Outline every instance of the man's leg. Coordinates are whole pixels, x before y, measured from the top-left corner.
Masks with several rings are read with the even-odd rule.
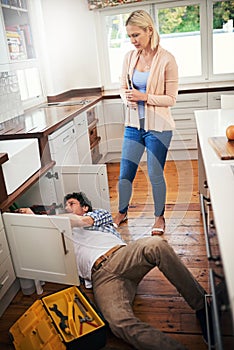
[[[136,349],[143,350],[156,350],[160,349],[167,350],[187,350],[184,346],[162,332],[143,322],[134,315],[132,307],[132,303],[135,296],[136,286],[135,282],[125,279],[120,278],[106,271],[102,268],[93,274],[93,288],[95,300],[98,306],[102,312],[105,318],[108,322],[113,334],[130,344]]]
[[[185,348],[161,332],[136,318],[133,313],[132,306],[137,286],[147,272],[149,272],[153,267],[157,266],[182,295],[193,309],[198,310],[202,309],[204,305],[204,291],[167,242],[158,237],[151,237],[138,240],[117,251],[111,258],[106,261],[100,269],[93,274],[93,283],[95,299],[108,322],[114,334],[133,345],[137,349],[177,349],[183,349]]]

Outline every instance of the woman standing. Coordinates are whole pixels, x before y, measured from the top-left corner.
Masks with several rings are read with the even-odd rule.
[[[132,192],[132,185],[140,161],[145,149],[147,150],[147,168],[153,192],[155,221],[152,230],[152,235],[160,235],[164,233],[165,229],[165,222],[164,215],[166,195],[166,185],[164,175],[164,167],[168,150],[172,136],[172,131],[175,125],[170,112],[170,107],[175,104],[178,90],[178,69],[175,59],[172,54],[162,48],[159,44],[159,37],[151,16],[146,12],[142,10],[132,12],[126,22],[126,27],[127,33],[135,49],[127,53],[124,59],[121,80],[121,96],[127,107],[124,138],[123,142],[119,181],[119,211],[114,220],[116,228],[123,222],[127,220],[127,212]]]

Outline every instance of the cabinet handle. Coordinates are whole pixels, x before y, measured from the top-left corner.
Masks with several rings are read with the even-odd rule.
[[[214,318],[214,322],[213,320],[215,338],[216,342],[215,347],[215,349],[219,350],[223,350],[223,347],[221,337],[219,317],[218,304],[218,302],[215,290],[215,285],[214,276],[216,275],[214,271],[211,268],[209,272],[210,278],[210,282],[212,298],[212,307],[213,311],[212,315]]]
[[[190,121],[194,119],[191,118],[180,118],[178,119],[174,118],[175,121]]]
[[[68,135],[63,138],[63,143],[67,142],[68,140],[69,142],[70,135]]]
[[[6,283],[9,278],[9,277],[8,273],[7,275],[1,283],[0,285],[0,289],[2,289],[3,288],[5,283]]]
[[[62,241],[64,252],[65,256],[66,255],[70,252],[69,251],[66,246],[65,236],[64,235],[65,231],[64,229],[61,233]]]
[[[202,194],[200,194],[200,198],[201,208],[203,222],[205,241],[207,254],[208,260],[217,261],[221,260],[220,259],[220,256],[212,256],[210,244],[208,233],[208,231],[207,227],[208,227],[206,218],[205,207],[205,199],[209,205],[210,203],[210,202],[209,198],[207,198]]]

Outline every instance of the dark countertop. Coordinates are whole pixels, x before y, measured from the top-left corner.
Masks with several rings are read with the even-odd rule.
[[[43,136],[47,136],[56,130],[70,121],[76,116],[80,113],[84,111],[94,105],[100,100],[102,99],[102,96],[89,96],[87,99],[89,102],[82,105],[79,104],[75,105],[70,105],[63,106],[51,105],[46,108],[46,104],[39,105],[35,108],[25,112],[24,114],[17,117],[11,119],[0,124],[0,140],[8,139],[25,138],[40,138],[43,134]],[[72,103],[79,102],[85,98],[72,98],[68,100]]]
[[[50,105],[49,107],[45,107],[45,103],[25,112],[24,114],[4,122],[0,123],[0,140],[22,138],[38,138],[45,137],[57,130],[60,127],[72,120],[76,116],[94,105],[101,100],[105,99],[120,98],[119,90],[106,90],[108,91],[93,92],[93,95],[86,94],[60,99],[60,101],[64,101],[74,103],[76,102],[87,101],[87,103],[80,105],[62,106]],[[201,85],[186,87],[188,86],[180,86],[179,93],[187,93],[219,91],[229,91],[234,90],[234,86],[230,84],[227,86],[216,85],[218,86],[199,86]],[[58,100],[54,101],[58,103]]]
[[[4,163],[9,159],[8,156],[8,154],[6,153],[0,153],[0,166]]]

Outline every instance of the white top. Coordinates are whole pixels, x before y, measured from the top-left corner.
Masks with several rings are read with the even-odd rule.
[[[234,320],[234,274],[233,270],[234,266],[234,254],[233,250],[234,242],[234,174],[231,166],[234,166],[234,160],[221,160],[209,143],[208,138],[216,136],[226,136],[226,128],[230,125],[234,125],[234,109],[219,109],[213,110],[195,111],[197,127],[201,149],[203,159],[209,188],[211,201],[213,210],[216,229],[218,237],[228,292]]]
[[[82,228],[73,228],[73,239],[75,252],[79,274],[85,281],[85,285],[88,289],[92,287],[91,276],[91,270],[95,261],[102,255],[110,249],[115,246],[120,244],[122,245],[126,244],[122,240],[115,235],[109,232],[105,232],[93,230],[87,230]]]

